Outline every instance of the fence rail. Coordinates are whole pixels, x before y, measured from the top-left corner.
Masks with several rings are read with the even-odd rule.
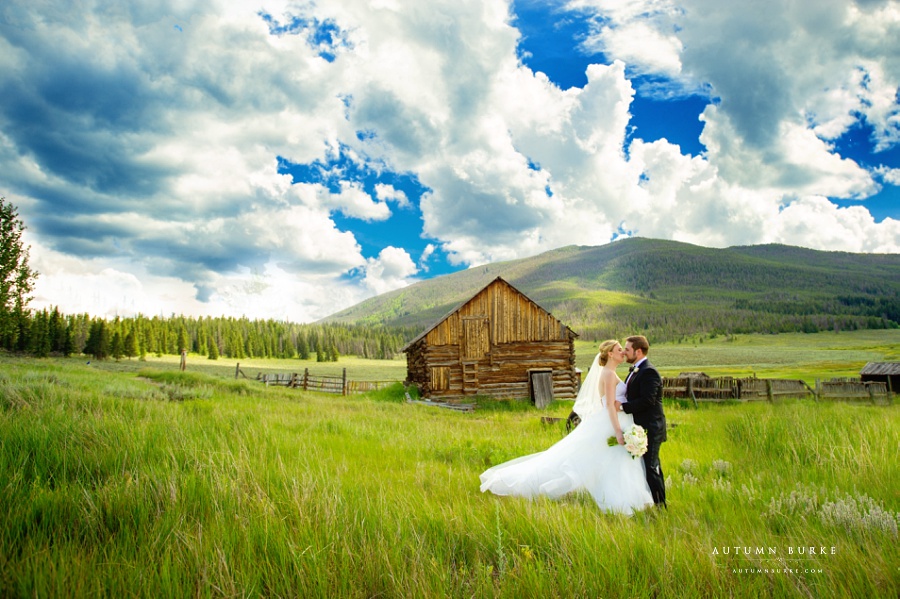
[[[827,400],[854,399],[866,399],[874,403],[881,401],[891,402],[891,394],[887,384],[883,382],[864,382],[860,380],[834,379],[830,381],[816,382],[816,394],[819,399]]]
[[[812,398],[818,400],[868,399],[875,403],[879,401],[891,402],[891,395],[885,382],[866,382],[846,378],[823,382],[817,381],[815,390],[801,380],[718,377],[663,377],[663,397],[679,399],[690,399],[694,402],[743,401],[772,401],[783,397]]]
[[[303,373],[258,373],[255,379],[268,386],[273,385],[343,395],[362,393],[385,388],[397,381],[372,381],[352,380],[348,379],[346,367],[344,368],[341,375],[312,375],[307,367]],[[235,377],[245,375],[237,364]]]
[[[663,397],[692,400],[695,404],[701,402],[744,401],[773,401],[784,397],[811,398],[818,400],[867,400],[873,403],[891,403],[893,394],[886,383],[865,381],[845,377],[824,381],[816,380],[816,387],[812,388],[802,380],[719,377],[663,377]],[[384,388],[398,381],[365,381],[348,379],[346,367],[340,375],[311,375],[307,367],[303,373],[258,373],[255,379],[266,384],[343,395],[363,393]],[[235,378],[245,375],[238,364],[235,371]]]

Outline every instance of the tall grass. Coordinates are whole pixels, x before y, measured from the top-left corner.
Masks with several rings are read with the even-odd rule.
[[[575,494],[558,501],[500,498],[478,492],[478,473],[495,463],[546,448],[565,434],[561,423],[542,425],[540,415],[566,416],[570,402],[546,410],[497,408],[461,413],[398,401],[402,386],[367,397],[342,398],[194,374],[158,371],[100,373],[85,364],[5,359],[0,370],[0,596],[77,597],[111,596],[459,597],[678,596],[896,597],[900,591],[900,550],[898,546],[900,407],[798,402],[702,406],[698,409],[667,405],[671,437],[661,451],[671,507],[626,518],[601,513],[588,495]],[[777,553],[757,555],[758,546]]]

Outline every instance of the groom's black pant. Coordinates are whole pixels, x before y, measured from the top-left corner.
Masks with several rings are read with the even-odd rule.
[[[646,471],[646,478],[654,503],[662,506],[666,505],[664,476],[661,467],[659,456],[661,442],[654,438],[648,438],[648,448],[643,457]]]

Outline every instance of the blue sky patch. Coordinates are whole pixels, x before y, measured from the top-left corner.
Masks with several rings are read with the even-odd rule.
[[[561,2],[551,1],[517,0],[512,3],[512,11],[515,15],[512,23],[520,32],[518,55],[521,62],[535,72],[543,72],[555,84],[562,89],[574,87],[584,87],[587,83],[586,70],[588,65],[593,63],[606,64],[610,63],[603,54],[586,54],[580,50],[582,41],[586,38],[590,30],[590,22],[578,14],[564,9]]]
[[[333,193],[340,193],[342,181],[358,183],[363,190],[372,197],[376,198],[376,186],[380,184],[389,185],[405,194],[409,202],[409,206],[400,206],[394,202],[390,202],[391,216],[383,221],[367,221],[344,215],[338,211],[332,213],[332,218],[339,230],[352,231],[366,258],[376,257],[384,247],[390,245],[406,250],[417,264],[429,243],[437,245],[436,241],[424,238],[422,234],[422,214],[419,206],[421,198],[432,190],[420,182],[414,173],[400,173],[389,170],[382,164],[372,164],[354,160],[347,146],[342,144],[337,153],[330,156],[324,161],[319,160],[305,164],[292,163],[282,157],[278,157],[278,173],[291,175],[293,183],[319,183]],[[448,265],[445,253],[438,250],[433,253],[426,264],[429,276],[454,272],[461,267]],[[372,136],[371,132],[361,132],[357,136]]]
[[[900,167],[900,145],[895,145],[886,150],[875,152],[874,129],[861,118],[856,124],[846,131],[843,135],[833,142],[834,151],[839,155],[853,160],[862,167],[872,170],[882,166],[895,169]],[[835,204],[842,207],[861,205],[869,210],[876,222],[881,222],[887,217],[896,218],[897,210],[900,205],[900,187],[887,183],[883,183],[880,192],[862,200],[829,198]]]
[[[602,53],[587,54],[583,49],[582,43],[591,30],[591,21],[587,14],[565,10],[561,2],[538,2],[531,0],[520,0],[513,3],[515,16],[513,23],[521,32],[518,51],[521,62],[536,72],[543,72],[559,88],[583,87],[587,84],[586,69],[591,64],[611,64],[610,60]],[[705,150],[698,138],[703,126],[698,117],[710,102],[710,98],[692,95],[662,99],[658,97],[658,89],[667,83],[656,78],[636,76],[633,82],[636,92],[631,108],[631,138],[638,138],[648,142],[664,139],[679,146],[684,154],[699,155]]]
[[[310,18],[293,16],[285,23],[281,23],[270,14],[260,11],[259,16],[268,24],[271,35],[305,35],[308,44],[317,50],[319,56],[329,62],[334,62],[337,56],[338,50],[343,47],[350,47],[343,32],[334,20],[326,19],[321,21],[314,17]]]

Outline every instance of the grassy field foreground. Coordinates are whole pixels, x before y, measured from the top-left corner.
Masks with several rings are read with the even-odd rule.
[[[323,396],[197,373],[155,369],[139,372],[100,372],[85,363],[2,359],[0,369],[0,596],[77,597],[283,596],[288,597],[668,597],[697,596],[896,597],[900,592],[900,471],[896,462],[900,441],[900,407],[802,402],[667,408],[672,432],[662,451],[671,509],[629,518],[602,514],[588,496],[576,495],[558,501],[500,498],[478,492],[478,474],[490,465],[548,447],[565,433],[561,425],[541,425],[540,415],[566,416],[572,403],[561,402],[546,413],[515,403],[485,404],[472,414],[401,402],[402,387],[364,397]]]

